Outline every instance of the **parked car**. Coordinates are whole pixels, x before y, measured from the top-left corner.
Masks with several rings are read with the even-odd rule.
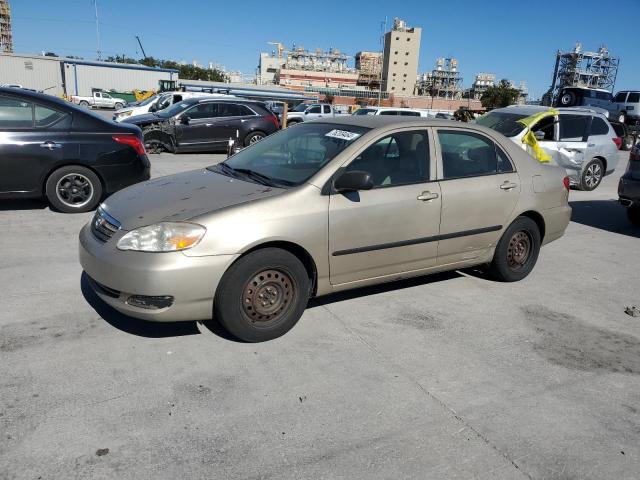
[[[68,96],[69,101],[80,106],[85,107],[103,108],[122,109],[128,103],[122,98],[111,97],[111,95],[105,92],[94,92],[92,96]]]
[[[140,129],[132,125],[117,125],[91,112],[52,96],[10,88],[0,88],[0,198],[46,198],[54,209],[64,212],[82,212],[92,210],[104,196],[130,185],[148,179],[150,166],[144,148]]]
[[[627,169],[623,176],[620,178],[618,188],[619,201],[627,210],[627,214],[630,222],[637,226],[640,226],[640,144],[636,144],[631,150]]]
[[[152,96],[139,103],[119,109],[114,113],[113,120],[117,122],[121,122],[127,118],[163,110],[174,104],[189,98],[215,98],[236,98],[235,96],[223,94],[214,94],[199,92],[164,92]]]
[[[129,188],[109,198],[80,233],[79,259],[92,287],[104,301],[128,316],[155,321],[205,320],[214,317],[235,336],[250,343],[274,338],[288,331],[301,316],[310,297],[435,272],[486,264],[495,279],[517,282],[533,270],[541,246],[561,237],[569,223],[568,180],[562,168],[540,163],[497,132],[479,126],[448,121],[392,116],[351,116],[305,123],[279,132],[211,167],[161,178]]]
[[[175,104],[161,111],[127,118],[121,123],[132,123],[142,128],[146,147],[153,150],[163,149],[174,153],[216,150],[228,145],[229,139],[233,139],[240,145],[247,146],[261,140],[279,129],[279,124],[275,115],[260,102],[238,99],[230,100],[219,98],[204,98],[194,97]]]
[[[620,146],[620,139],[604,115],[592,109],[584,108],[559,108],[559,115],[545,117],[531,127],[539,144],[551,157],[551,162],[566,169],[572,186],[589,191],[598,187],[604,177],[614,172],[618,162],[617,150]],[[521,141],[528,131],[519,121],[549,109],[548,107],[519,105],[494,110],[476,120],[477,124],[491,128],[501,133],[526,150],[528,146]]]
[[[582,87],[565,87],[560,92],[555,102],[555,106],[560,107],[588,106],[601,108],[607,111],[607,117],[611,120],[621,123],[633,123],[640,120],[640,91],[624,91],[618,92],[615,96],[607,90]]]
[[[613,100],[614,103],[617,107],[619,113],[617,118],[620,123],[635,123],[640,121],[640,91],[621,91],[616,94]]]
[[[429,115],[429,111],[423,110],[406,108],[390,107],[362,107],[355,111],[351,114],[357,116],[366,115],[375,116],[379,115],[386,116],[402,116],[425,117],[434,117],[434,115]]]
[[[349,115],[345,113],[340,113],[335,109],[333,105],[327,104],[319,104],[300,104],[291,111],[287,113],[287,124],[290,125],[306,121],[329,117],[344,116]]]

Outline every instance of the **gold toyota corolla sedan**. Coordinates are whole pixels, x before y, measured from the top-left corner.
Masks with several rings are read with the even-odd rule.
[[[189,321],[215,318],[234,336],[249,342],[269,340],[286,333],[300,319],[310,297],[415,276],[484,264],[495,279],[514,282],[528,275],[536,263],[540,247],[562,236],[569,222],[568,179],[560,168],[540,163],[497,132],[478,126],[448,121],[384,116],[354,116],[301,124],[274,134],[219,164],[134,185],[108,198],[80,233],[80,262],[98,296],[117,310],[133,317],[154,321]]]

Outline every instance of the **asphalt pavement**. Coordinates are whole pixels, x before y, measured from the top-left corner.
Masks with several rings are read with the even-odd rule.
[[[574,218],[563,238],[543,248],[535,271],[526,280],[508,285],[487,280],[471,269],[353,291],[313,300],[296,327],[280,339],[260,344],[234,342],[214,325],[200,323],[152,324],[125,317],[106,306],[88,288],[77,259],[77,233],[92,214],[63,215],[53,212],[42,202],[0,202],[0,479],[174,479],[178,478],[265,479],[638,479],[640,470],[640,320],[623,313],[626,305],[640,304],[640,230],[627,223],[623,208],[616,204],[616,187],[628,155],[621,152],[622,164],[595,192],[570,192]],[[151,155],[153,177],[219,162],[223,155]]]

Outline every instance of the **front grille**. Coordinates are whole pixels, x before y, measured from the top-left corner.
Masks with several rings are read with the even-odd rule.
[[[112,298],[119,298],[121,292],[117,290],[108,287],[94,280],[93,278],[89,277],[89,281],[92,286],[96,291]]]
[[[91,226],[91,230],[94,236],[100,241],[105,242],[111,238],[121,227],[120,223],[105,212],[102,208],[98,208],[92,220]]]

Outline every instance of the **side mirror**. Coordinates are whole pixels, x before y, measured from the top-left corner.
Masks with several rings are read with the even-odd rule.
[[[180,117],[180,123],[186,125],[188,125],[190,121],[190,117],[188,115],[184,115]]]
[[[367,172],[354,170],[345,172],[334,181],[334,187],[336,191],[343,192],[365,190],[369,190],[373,188],[373,182],[371,174]]]
[[[308,115],[310,113],[307,109],[304,113],[306,115]]]
[[[535,131],[534,134],[535,138],[539,141],[541,141],[545,139],[545,132],[544,132],[540,130],[539,131]]]

